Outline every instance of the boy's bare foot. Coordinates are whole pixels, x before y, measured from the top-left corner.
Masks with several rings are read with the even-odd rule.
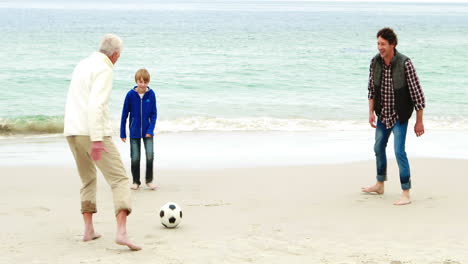
[[[146,185],[152,190],[155,190],[157,187],[155,184],[151,183],[147,183]]]
[[[399,201],[395,202],[394,205],[407,205],[411,203],[409,192],[409,190],[404,190],[401,197]]]
[[[101,237],[101,235],[93,231],[91,232],[85,232],[84,236],[83,237],[83,241],[85,242],[97,239]]]
[[[361,188],[362,192],[368,193],[372,193],[383,194],[384,192],[384,185],[382,181],[382,183],[378,182],[376,184],[370,187],[365,188]]]
[[[137,184],[132,184],[130,188],[133,190],[138,190],[139,189],[139,185]]]
[[[116,240],[115,242],[120,245],[124,245],[128,247],[130,249],[134,251],[138,251],[142,249],[141,247],[134,244],[129,240],[127,234],[117,234]]]

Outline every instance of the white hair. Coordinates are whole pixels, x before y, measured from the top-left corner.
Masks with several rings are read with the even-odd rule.
[[[105,35],[104,36],[100,44],[100,49],[98,50],[108,56],[110,56],[115,52],[116,52],[120,53],[122,49],[123,46],[121,38],[116,35],[110,33]]]

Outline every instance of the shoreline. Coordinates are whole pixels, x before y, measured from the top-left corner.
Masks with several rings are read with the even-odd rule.
[[[156,169],[195,169],[200,170],[207,169],[240,168],[282,166],[301,166],[325,164],[335,164],[375,160],[373,149],[374,139],[373,131],[369,129],[360,131],[337,131],[291,132],[189,132],[162,134],[156,135],[154,143]],[[69,167],[74,166],[74,160],[64,137],[23,138],[0,139],[0,166],[62,166]],[[406,151],[410,159],[419,158],[435,158],[468,159],[468,142],[463,131],[443,130],[445,131],[431,131],[418,139],[412,131],[408,131]],[[125,166],[130,166],[129,144],[121,142],[119,138],[113,137],[114,143],[118,148]],[[392,135],[388,143],[387,155],[389,159],[394,159],[393,140]]]
[[[101,175],[98,175],[98,212],[95,218],[97,231],[104,235],[100,239],[85,243],[80,241],[82,233],[82,221],[79,211],[79,178],[75,168],[49,167],[0,167],[0,175],[15,175],[0,187],[4,199],[0,202],[0,213],[3,224],[0,228],[0,239],[9,243],[0,244],[0,263],[136,263],[263,263],[389,263],[428,264],[467,263],[468,231],[465,227],[468,216],[468,205],[465,201],[468,165],[467,160],[441,159],[410,159],[413,186],[411,206],[392,206],[401,193],[396,162],[389,162],[389,177],[384,195],[368,195],[360,193],[360,188],[374,183],[375,164],[371,161],[329,165],[197,170],[185,169],[156,170],[157,191],[142,189],[133,192],[133,212],[128,221],[128,231],[133,241],[143,246],[142,252],[131,252],[113,242],[115,226],[110,188]],[[172,230],[165,229],[159,222],[158,209],[169,200],[182,206],[184,217],[179,228]]]

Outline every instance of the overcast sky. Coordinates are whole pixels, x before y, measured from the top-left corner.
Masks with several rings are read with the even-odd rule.
[[[244,0],[132,0],[49,0],[0,0],[0,8],[79,8],[116,8],[133,9],[141,8],[141,5],[151,6],[153,7],[157,6],[162,9],[171,7],[172,9],[195,8],[202,6],[209,7],[213,4],[217,6],[227,4],[234,4],[251,3],[257,6],[262,6],[262,3],[270,3],[279,2],[283,3],[288,2],[294,3],[307,2],[327,2],[331,3],[346,2],[381,3],[385,2],[406,3],[436,3],[445,4],[454,3],[463,4],[468,3],[468,0],[327,0]]]
[[[134,2],[157,3],[181,3],[185,2],[194,3],[200,2],[201,3],[214,2],[212,3],[221,2],[278,2],[276,1],[285,2],[289,2],[287,1],[296,2],[406,2],[408,3],[415,2],[448,3],[468,3],[468,0],[135,0]],[[93,2],[106,3],[125,2],[129,2],[129,0],[0,0],[0,3],[13,3],[26,2],[35,3],[60,2],[64,3],[75,2]]]

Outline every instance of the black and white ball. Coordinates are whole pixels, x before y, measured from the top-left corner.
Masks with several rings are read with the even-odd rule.
[[[161,207],[160,212],[160,217],[162,225],[166,227],[167,228],[173,228],[177,227],[180,223],[183,215],[182,212],[181,207],[177,205],[178,204],[171,202],[167,203]]]

